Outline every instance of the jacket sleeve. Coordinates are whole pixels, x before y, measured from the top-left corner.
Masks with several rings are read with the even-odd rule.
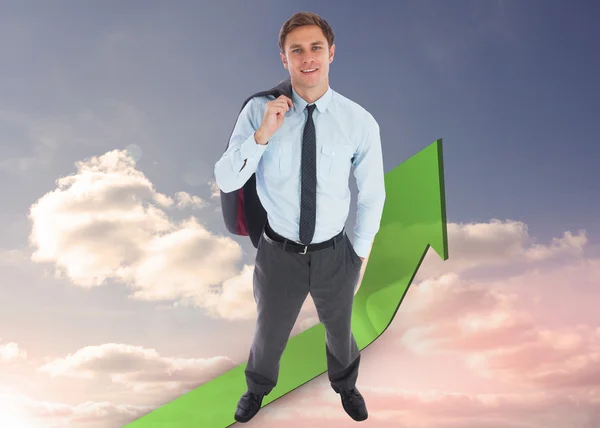
[[[259,115],[257,99],[253,97],[244,107],[240,113],[231,136],[227,150],[216,163],[214,169],[215,180],[219,188],[226,193],[241,189],[255,171],[264,151],[266,150],[266,145],[261,145],[256,142],[254,134],[260,125],[262,119]]]

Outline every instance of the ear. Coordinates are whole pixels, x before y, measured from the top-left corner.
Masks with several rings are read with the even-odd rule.
[[[336,47],[334,43],[330,48],[329,59],[329,63],[331,63],[333,61],[335,53],[335,49]]]
[[[286,70],[288,69],[286,56],[282,53],[280,51],[280,57],[282,61],[282,63],[284,67]]]

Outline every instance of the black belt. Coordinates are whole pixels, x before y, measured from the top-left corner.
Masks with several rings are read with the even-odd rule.
[[[266,223],[265,226],[263,236],[266,241],[283,249],[286,251],[294,252],[302,254],[309,252],[323,249],[334,246],[344,238],[344,229],[334,237],[322,242],[306,245],[300,244],[294,241],[288,239],[278,234]]]

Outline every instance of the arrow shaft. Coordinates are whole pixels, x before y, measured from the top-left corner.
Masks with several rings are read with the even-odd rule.
[[[380,230],[375,239],[361,285],[354,299],[352,323],[352,330],[360,350],[365,348],[379,337],[392,322],[428,249],[430,244],[445,261],[448,257],[441,139],[438,140],[393,170],[386,174],[386,202],[383,213]],[[197,427],[210,428],[226,427],[234,423],[233,416],[238,399],[246,388],[244,370],[247,364],[242,364],[130,424],[129,428]],[[321,323],[290,338],[281,358],[278,384],[263,401],[263,406],[286,394],[327,371],[325,347],[325,330]]]

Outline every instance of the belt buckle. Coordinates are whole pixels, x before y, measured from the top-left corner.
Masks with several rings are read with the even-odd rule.
[[[306,254],[308,245],[305,245],[304,248],[303,252],[298,253],[300,254]]]

